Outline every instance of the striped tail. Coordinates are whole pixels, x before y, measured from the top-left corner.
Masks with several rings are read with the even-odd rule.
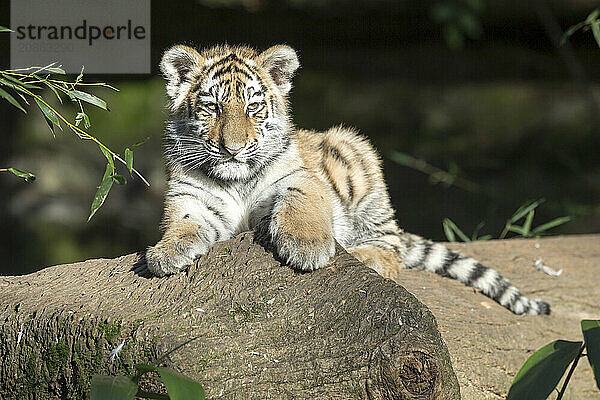
[[[516,314],[525,314],[538,315],[551,313],[549,304],[539,299],[530,300],[521,294],[517,288],[493,269],[484,266],[474,259],[457,253],[447,248],[441,244],[435,243],[417,236],[401,233],[400,238],[403,243],[408,239],[409,245],[400,252],[404,268],[430,271],[440,275],[450,277],[479,290],[484,294]]]

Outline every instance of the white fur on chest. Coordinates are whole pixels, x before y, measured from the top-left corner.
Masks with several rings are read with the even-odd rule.
[[[216,210],[226,218],[225,229],[231,235],[252,229],[255,222],[272,211],[272,204],[277,195],[293,184],[295,177],[287,174],[301,167],[296,150],[292,149],[281,156],[279,160],[270,165],[256,178],[242,182],[220,181],[210,177],[199,171],[190,171],[184,174],[180,173],[173,179],[169,181],[169,188],[167,196],[179,193],[185,193],[189,195],[177,197],[177,207],[181,215],[197,216],[199,221],[210,210]]]

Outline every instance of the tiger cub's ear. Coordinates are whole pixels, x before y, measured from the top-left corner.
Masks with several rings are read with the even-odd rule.
[[[166,89],[170,99],[178,98],[180,86],[194,69],[198,68],[203,64],[202,56],[194,49],[190,47],[182,45],[176,45],[167,50],[163,55],[160,65],[160,69],[167,81]]]
[[[283,95],[287,95],[291,88],[291,78],[300,65],[295,50],[288,46],[284,45],[276,45],[262,52],[258,57],[258,62],[263,68],[267,70],[274,82],[279,88]]]

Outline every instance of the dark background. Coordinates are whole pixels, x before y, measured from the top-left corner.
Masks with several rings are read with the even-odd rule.
[[[10,166],[36,173],[37,181],[28,184],[8,173],[0,173],[0,274],[21,274],[49,265],[99,257],[112,257],[142,249],[158,241],[164,181],[160,144],[164,119],[164,86],[156,68],[161,54],[169,45],[182,42],[203,47],[217,43],[246,44],[262,49],[283,42],[297,49],[301,62],[291,98],[295,123],[300,127],[322,129],[340,123],[356,127],[371,139],[385,159],[385,173],[399,222],[406,230],[438,240],[445,239],[441,222],[447,216],[469,235],[480,221],[487,222],[481,232],[498,237],[506,219],[525,201],[541,198],[548,200],[538,208],[533,226],[560,216],[571,215],[575,220],[550,232],[566,234],[600,232],[600,90],[600,50],[590,31],[576,33],[566,46],[556,47],[557,35],[579,21],[600,5],[598,1],[510,1],[454,0],[442,1],[212,0],[152,2],[152,76],[86,76],[86,81],[101,80],[120,88],[118,94],[101,89],[93,92],[108,101],[110,113],[88,107],[94,134],[117,152],[147,136],[151,139],[135,151],[135,165],[153,184],[148,189],[136,178],[124,186],[115,186],[98,214],[86,224],[90,203],[104,171],[105,159],[93,143],[80,140],[67,130],[52,137],[39,111],[30,106],[28,116],[0,101],[0,167]],[[436,178],[392,161],[393,151],[400,151],[475,183],[476,190],[436,182]],[[9,66],[9,38],[7,33],[0,40],[1,68]],[[0,25],[9,26],[9,1],[0,2]],[[68,104],[61,109],[74,118],[76,110]]]

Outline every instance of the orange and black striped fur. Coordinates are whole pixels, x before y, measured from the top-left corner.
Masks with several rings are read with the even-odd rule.
[[[192,263],[195,258],[207,252],[212,244],[249,229],[255,229],[266,237],[280,258],[296,269],[309,271],[324,267],[333,255],[335,240],[355,256],[385,276],[394,277],[398,268],[423,269],[453,278],[478,289],[516,314],[549,314],[549,304],[539,300],[529,300],[495,271],[470,258],[451,251],[443,246],[404,232],[398,227],[384,180],[378,155],[366,139],[350,129],[337,127],[321,132],[296,129],[291,122],[287,99],[292,77],[299,65],[295,50],[286,46],[274,46],[260,54],[247,47],[218,46],[199,52],[187,46],[174,46],[163,55],[161,69],[166,78],[170,115],[166,128],[165,151],[168,173],[168,189],[165,196],[163,238],[147,251],[148,268],[156,275],[172,274]]]

